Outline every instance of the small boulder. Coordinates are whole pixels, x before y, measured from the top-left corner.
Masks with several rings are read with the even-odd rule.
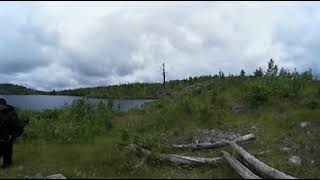
[[[301,165],[301,158],[298,156],[293,156],[289,159],[289,163],[293,165]]]
[[[291,150],[289,149],[291,148],[286,147],[282,147],[284,148],[281,148],[281,150],[286,152]]]
[[[23,171],[24,170],[24,166],[18,166],[17,169],[19,171]]]
[[[301,122],[300,125],[303,129],[304,128],[310,125],[310,122],[308,122],[304,121],[306,122]]]
[[[314,164],[316,162],[313,160],[311,160],[311,164]]]
[[[270,150],[265,150],[267,151],[261,151],[255,154],[255,155],[260,156],[264,155],[271,152]]]
[[[41,176],[26,176],[25,179],[47,179],[45,177]]]
[[[38,173],[34,176],[26,176],[25,179],[46,179],[44,176],[43,177],[41,173]]]
[[[245,107],[244,104],[240,103],[236,103],[232,105],[232,108],[231,108],[234,113],[238,113]]]
[[[60,174],[56,174],[48,176],[47,175],[46,179],[67,179],[64,175]]]

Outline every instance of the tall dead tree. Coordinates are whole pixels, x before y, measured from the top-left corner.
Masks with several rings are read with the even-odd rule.
[[[166,63],[163,63],[162,68],[163,73],[162,71],[163,77],[163,88],[165,91],[165,85],[166,77],[165,64]]]

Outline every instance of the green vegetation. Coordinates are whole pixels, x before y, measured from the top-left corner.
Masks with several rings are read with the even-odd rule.
[[[113,85],[114,86],[102,87],[83,88],[71,90],[65,90],[57,92],[58,95],[82,96],[93,97],[97,98],[118,99],[141,99],[143,98],[148,99],[152,99],[157,98],[158,94],[157,94],[161,88],[161,84],[157,83],[150,84],[144,83],[146,84],[140,83],[132,83],[134,84]]]
[[[0,94],[7,94],[24,95],[34,95],[45,94],[45,92],[35,90],[27,88],[23,86],[16,85],[10,84],[0,84]]]
[[[130,83],[128,84],[124,84],[101,87],[84,88],[69,90],[65,90],[56,92],[57,95],[84,96],[89,97],[101,98],[112,99],[157,99],[162,95],[166,93],[163,90],[163,85],[160,83]],[[172,91],[178,91],[183,89],[191,85],[207,81],[213,77],[209,75],[208,76],[192,77],[187,79],[179,80],[174,80],[167,82],[166,88]]]
[[[113,113],[111,109],[112,108],[101,102],[98,104],[91,104],[88,100],[84,99],[79,99],[81,100],[74,101],[73,105],[69,107],[67,105],[65,108],[52,110],[47,110],[40,112],[34,112],[29,115],[24,114],[23,116],[29,116],[33,117],[33,118],[29,126],[32,128],[28,128],[26,132],[28,139],[39,141],[47,141],[61,143],[72,143],[80,141],[78,140],[83,140],[87,141],[93,138],[92,137],[101,135],[105,132],[112,127],[111,120],[115,113]]]
[[[51,110],[39,112],[33,111],[19,111],[19,115],[26,115],[31,118],[30,123],[26,130],[25,134],[16,144],[14,152],[14,165],[8,171],[0,171],[0,177],[13,178],[22,178],[26,176],[40,174],[45,175],[61,173],[70,178],[240,178],[226,163],[216,166],[178,166],[162,162],[153,157],[149,158],[139,169],[132,168],[140,163],[142,159],[126,150],[127,145],[134,143],[151,150],[156,153],[173,153],[196,156],[217,157],[220,149],[195,151],[174,149],[169,146],[174,143],[193,143],[198,129],[213,129],[223,131],[231,131],[242,134],[252,133],[256,134],[256,139],[248,144],[240,144],[251,153],[255,153],[268,150],[268,153],[258,158],[270,165],[291,175],[301,178],[320,178],[320,148],[319,144],[320,116],[320,81],[315,79],[310,71],[299,73],[295,71],[291,73],[283,68],[278,72],[275,64],[270,61],[269,68],[264,72],[261,67],[254,76],[246,76],[244,71],[238,76],[224,76],[222,71],[216,76],[205,76],[188,80],[176,81],[171,82],[172,93],[160,96],[159,100],[153,102],[140,109],[123,112],[112,111],[111,105],[90,105],[85,99],[75,102],[72,106],[57,110]],[[288,164],[288,159],[293,155],[301,156],[302,166]],[[301,122],[309,122],[308,126],[302,127]],[[290,151],[282,151],[282,147],[289,147]],[[240,111],[235,111],[233,107],[240,107]],[[228,146],[222,149],[230,150]]]

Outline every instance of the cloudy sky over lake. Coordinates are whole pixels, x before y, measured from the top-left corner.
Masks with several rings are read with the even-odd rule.
[[[220,69],[226,73],[239,74],[241,68],[248,73],[252,73],[259,66],[266,68],[267,62],[271,57],[281,66],[291,69],[296,68],[300,71],[312,68],[314,72],[320,72],[320,2],[144,2],[0,2],[0,74],[1,78],[0,83],[12,83],[42,90],[60,89],[107,85],[131,82],[161,82],[160,68],[163,61],[167,64],[168,79],[177,79],[206,74],[216,74]]]

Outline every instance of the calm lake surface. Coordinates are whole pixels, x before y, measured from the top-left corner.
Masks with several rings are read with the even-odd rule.
[[[82,97],[70,96],[60,96],[38,95],[0,95],[1,98],[5,98],[8,104],[18,108],[32,110],[40,110],[51,109],[60,108],[64,106],[64,105],[68,105],[72,104],[73,101]],[[117,109],[121,111],[127,111],[133,108],[138,108],[142,106],[144,104],[148,102],[154,101],[155,100],[138,99],[136,100],[111,100],[114,104],[114,109]],[[90,101],[94,103],[101,101],[102,101],[106,103],[110,100],[104,99],[89,98]]]

